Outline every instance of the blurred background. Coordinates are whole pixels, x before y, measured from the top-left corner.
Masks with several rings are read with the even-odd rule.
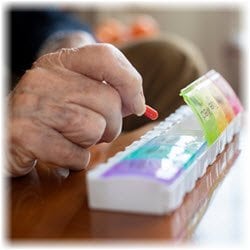
[[[194,43],[201,51],[205,59],[209,69],[214,69],[222,74],[230,83],[238,95],[242,98],[243,89],[242,88],[242,76],[241,63],[243,48],[242,44],[243,32],[243,26],[242,13],[241,9],[233,7],[203,7],[199,8],[190,6],[187,8],[177,8],[155,5],[147,6],[132,4],[134,5],[123,5],[119,9],[118,7],[112,8],[103,6],[87,7],[80,9],[73,9],[66,6],[64,9],[74,14],[81,20],[90,24],[93,29],[100,33],[98,29],[108,20],[114,19],[123,25],[132,25],[133,21],[139,16],[144,15],[150,16],[156,23],[161,34],[176,34]]]

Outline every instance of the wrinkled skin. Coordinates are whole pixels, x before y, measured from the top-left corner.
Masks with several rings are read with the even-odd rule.
[[[56,52],[47,54],[41,57],[34,63],[33,67],[24,74],[14,90],[9,96],[8,109],[8,172],[13,176],[19,176],[24,175],[31,171],[37,160],[57,165],[74,170],[80,170],[87,166],[90,156],[88,148],[99,142],[109,142],[115,139],[121,131],[123,117],[132,114],[142,115],[145,110],[145,99],[143,95],[141,76],[118,49],[108,44],[94,44],[75,49],[63,49]]]

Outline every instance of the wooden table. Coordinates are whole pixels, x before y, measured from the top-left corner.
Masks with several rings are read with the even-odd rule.
[[[239,150],[239,135],[233,140],[219,156],[214,164],[208,168],[206,174],[198,180],[193,191],[187,194],[182,205],[169,216],[152,216],[113,212],[96,211],[88,209],[85,178],[86,171],[72,172],[61,168],[39,164],[37,168],[25,177],[8,179],[9,197],[8,236],[11,241],[17,242],[25,240],[47,240],[76,240],[81,242],[101,240],[143,240],[144,244],[146,240],[170,240],[175,242],[188,241],[199,243],[226,242],[237,242],[241,240],[242,219],[241,214],[242,210],[241,193],[241,171],[244,160],[244,151]],[[132,133],[123,135],[111,145],[103,144],[92,148],[92,157],[91,166],[106,159],[129,144],[153,126],[149,125]]]

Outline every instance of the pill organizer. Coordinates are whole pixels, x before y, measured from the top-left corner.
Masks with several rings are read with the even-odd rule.
[[[189,106],[183,105],[167,118],[130,145],[123,151],[110,158],[107,162],[99,165],[87,172],[87,181],[88,203],[90,208],[96,209],[151,214],[159,215],[166,214],[171,212],[180,206],[186,193],[190,192],[194,187],[197,179],[204,175],[206,168],[214,162],[217,155],[221,153],[225,147],[240,130],[242,121],[242,107],[240,103],[231,88],[220,74],[214,71],[210,71],[181,91],[181,94]],[[221,80],[223,89],[219,92],[219,87],[214,87]],[[232,100],[235,107],[228,101]],[[234,103],[236,98],[238,105]],[[227,109],[231,106],[231,110]]]

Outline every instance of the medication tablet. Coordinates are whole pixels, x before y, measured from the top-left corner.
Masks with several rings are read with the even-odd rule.
[[[242,107],[238,100],[237,113],[228,98],[227,95],[212,82],[207,75],[200,78],[180,92],[189,106],[183,105],[167,118],[145,134],[139,140],[134,142],[123,151],[110,158],[107,162],[99,165],[95,168],[87,173],[87,180],[88,202],[90,208],[96,209],[160,215],[169,213],[180,206],[186,193],[191,191],[194,187],[197,179],[206,173],[206,168],[215,161],[217,155],[222,152],[226,144],[232,140],[234,134],[239,132],[241,127]],[[231,91],[229,96],[233,97]]]

